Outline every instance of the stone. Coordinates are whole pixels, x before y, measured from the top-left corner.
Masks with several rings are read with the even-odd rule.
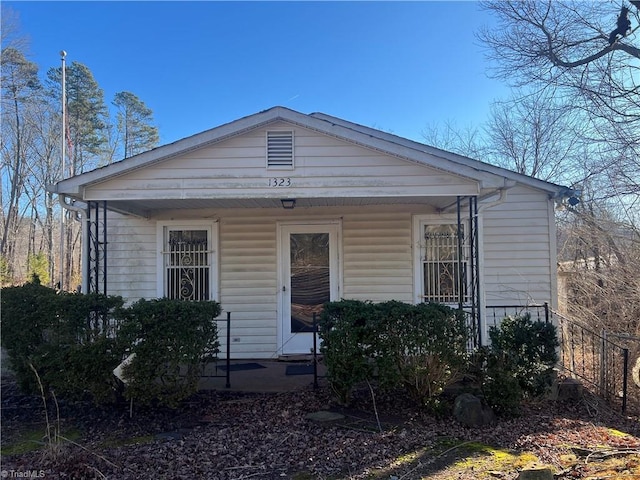
[[[580,401],[583,397],[583,387],[580,381],[572,378],[566,378],[558,383],[557,400],[562,401]]]
[[[530,468],[524,469],[518,474],[517,480],[554,480],[553,471],[548,467],[541,466],[532,467]]]
[[[322,410],[324,411],[319,411],[310,413],[306,415],[306,419],[320,423],[334,422],[337,421],[342,420],[345,418],[342,414],[335,412],[328,411]]]
[[[465,393],[457,396],[454,402],[454,406],[453,415],[458,422],[469,427],[478,427],[493,424],[495,421],[495,416],[492,410],[483,404],[480,398],[470,393]]]

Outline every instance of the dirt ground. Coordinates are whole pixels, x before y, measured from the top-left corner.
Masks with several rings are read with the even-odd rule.
[[[521,470],[536,466],[550,468],[557,479],[640,479],[640,423],[638,418],[621,416],[591,396],[567,404],[548,401],[525,406],[519,418],[499,420],[495,426],[474,429],[461,426],[446,414],[438,417],[411,406],[401,395],[377,396],[374,403],[367,389],[358,393],[349,409],[335,405],[326,389],[263,394],[216,391],[199,393],[176,410],[119,406],[100,409],[87,402],[58,402],[58,409],[50,400],[45,414],[42,398],[22,395],[10,379],[2,379],[2,478],[88,479],[296,479],[392,479],[516,479]],[[320,422],[307,418],[308,413],[328,411],[343,415],[339,419]]]

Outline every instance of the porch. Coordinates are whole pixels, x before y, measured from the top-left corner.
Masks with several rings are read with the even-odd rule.
[[[485,307],[484,316],[489,327],[496,326],[506,317],[529,314],[534,321],[552,322],[557,326],[560,344],[558,370],[563,375],[578,379],[590,391],[623,412],[640,412],[640,386],[632,380],[632,365],[640,362],[640,343],[638,338],[626,338],[626,344],[617,336],[611,337],[604,332],[598,333],[552,310],[548,303],[527,305],[497,305]],[[251,392],[282,392],[313,389],[325,386],[327,370],[316,350],[312,354],[282,359],[231,360],[231,355],[224,354],[218,364],[207,366],[200,383],[200,388],[204,390],[226,389],[230,391]],[[226,324],[229,333],[232,328],[230,321],[231,315],[227,315]],[[469,327],[472,332],[473,320],[469,315]]]

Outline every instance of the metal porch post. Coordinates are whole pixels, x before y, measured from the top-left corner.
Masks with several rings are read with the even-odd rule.
[[[461,197],[457,196],[456,204],[457,218],[457,237],[458,279],[458,302],[459,310],[463,311],[464,301],[464,286],[465,284],[463,262],[463,238],[462,240],[463,229],[461,215]]]
[[[107,294],[107,267],[106,263],[107,257],[107,201],[101,202],[88,202],[87,209],[87,232],[86,247],[88,252],[85,273],[87,277],[88,293],[100,293]],[[102,205],[102,223],[101,225],[100,212]]]
[[[474,333],[476,338],[477,346],[482,345],[482,332],[480,327],[481,323],[480,299],[480,286],[479,245],[478,212],[478,200],[476,196],[471,196],[469,202],[470,245],[469,245],[471,281],[471,293],[470,298],[472,306],[472,312]]]

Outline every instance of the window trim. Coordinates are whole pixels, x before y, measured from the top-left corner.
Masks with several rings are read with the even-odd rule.
[[[414,303],[418,304],[425,302],[424,295],[424,276],[422,263],[423,249],[423,238],[424,226],[429,225],[457,225],[458,221],[456,214],[448,214],[444,215],[413,215],[413,260],[414,282]],[[468,220],[462,221],[467,239],[470,226]],[[466,284],[466,296],[469,297],[469,279],[467,275]],[[446,303],[446,305],[457,305],[459,301]],[[469,260],[467,256],[467,271],[470,267]]]
[[[170,230],[207,230],[210,238],[209,250],[211,250],[211,260],[209,276],[209,296],[210,300],[220,301],[219,282],[219,223],[210,221],[198,220],[173,220],[169,221],[158,221],[156,227],[156,249],[157,273],[156,277],[157,285],[157,298],[165,298],[165,276],[164,255],[166,239],[166,233]]]

